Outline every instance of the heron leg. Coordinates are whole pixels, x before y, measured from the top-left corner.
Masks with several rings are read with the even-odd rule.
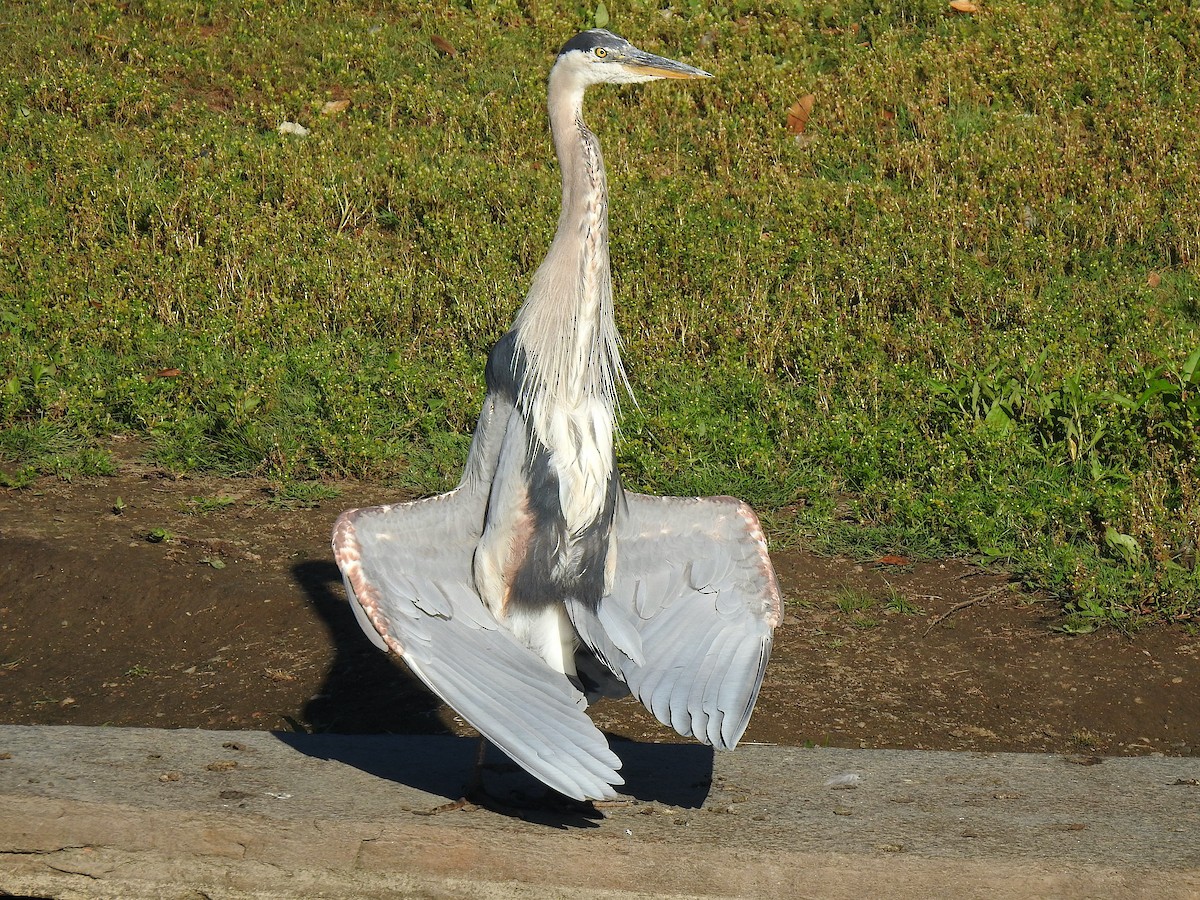
[[[481,735],[478,744],[474,764],[464,792],[464,797],[469,798],[485,792],[483,782],[483,769],[487,754],[488,742],[486,738]]]
[[[481,734],[478,744],[474,761],[470,775],[464,788],[463,795],[458,799],[427,810],[417,811],[418,815],[433,815],[460,810],[465,811],[473,811],[479,808],[478,798],[487,794],[483,785],[482,772],[487,753],[488,741]]]

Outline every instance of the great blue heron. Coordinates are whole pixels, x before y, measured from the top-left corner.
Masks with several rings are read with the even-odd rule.
[[[731,498],[667,498],[624,492],[616,469],[613,444],[618,390],[626,386],[613,314],[609,259],[607,187],[598,139],[582,121],[583,92],[592,85],[711,77],[702,70],[640,50],[607,30],[590,30],[565,43],[549,76],[549,118],[562,176],[562,209],[554,239],[512,327],[493,348],[486,366],[487,391],[461,482],[453,491],[429,499],[345,512],[336,523],[332,545],[358,620],[373,643],[402,657],[412,671],[484,736],[544,783],[577,800],[614,798],[621,763],[585,712],[587,697],[615,684],[633,692],[662,723],[717,748],[732,748],[744,733],[760,687],[780,612],[780,593],[757,517],[747,505]]]

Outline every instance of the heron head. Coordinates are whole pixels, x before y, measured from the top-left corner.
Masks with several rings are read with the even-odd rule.
[[[652,54],[639,49],[623,38],[604,29],[594,29],[577,34],[560,49],[555,68],[566,67],[585,84],[617,84],[638,83],[661,79],[696,79],[712,77],[710,73],[674,60]]]

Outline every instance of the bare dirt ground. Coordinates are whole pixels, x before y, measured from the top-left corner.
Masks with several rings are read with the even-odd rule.
[[[24,490],[0,492],[0,723],[408,733],[472,733],[399,665],[368,645],[349,612],[329,547],[330,526],[341,509],[403,499],[370,484],[339,483],[340,497],[311,508],[286,508],[259,479],[173,478],[128,458],[116,477],[63,482],[47,478]],[[1162,626],[1129,636],[1110,630],[1074,637],[1053,630],[1062,620],[1055,605],[1023,593],[1003,577],[954,560],[909,564],[865,563],[785,549],[772,554],[789,604],[747,741],[851,747],[1059,752],[1086,763],[1091,755],[1200,754],[1200,634],[1183,626]],[[674,735],[629,700],[602,703],[591,710],[599,725],[616,739],[670,741]]]

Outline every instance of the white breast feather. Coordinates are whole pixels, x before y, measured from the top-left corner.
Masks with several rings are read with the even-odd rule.
[[[550,438],[551,462],[559,478],[559,497],[568,533],[576,535],[600,515],[607,497],[609,476],[613,469],[613,414],[602,398],[587,397],[569,408],[555,408],[546,422]]]

